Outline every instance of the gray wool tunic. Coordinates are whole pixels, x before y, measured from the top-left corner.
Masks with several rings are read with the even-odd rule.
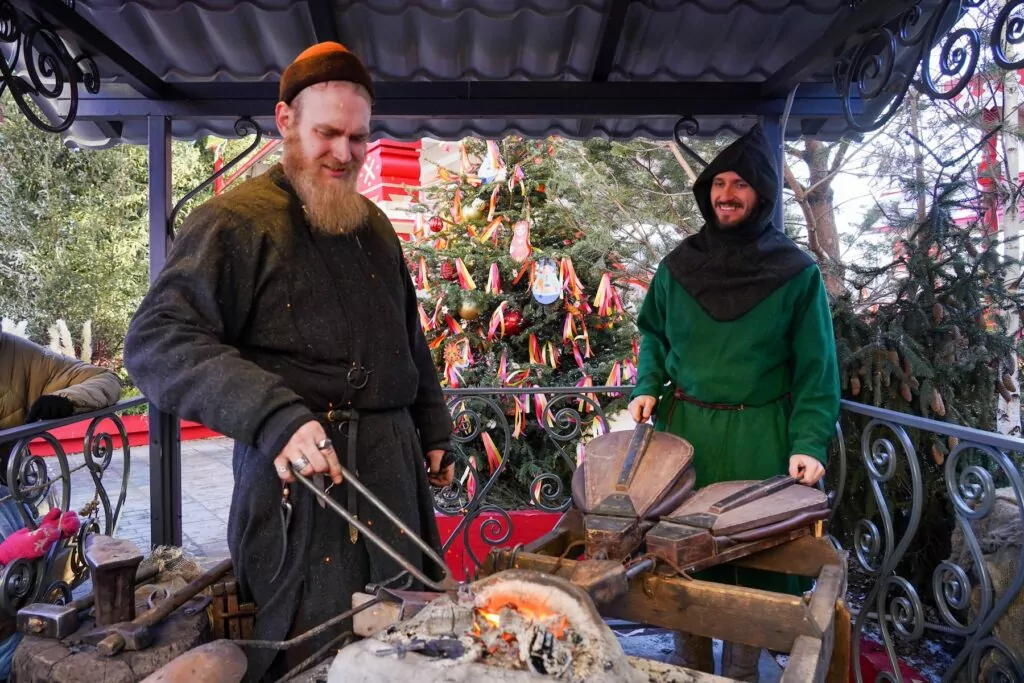
[[[200,423],[235,440],[233,466],[235,482],[227,540],[241,592],[257,604],[254,639],[283,640],[305,631],[350,608],[352,593],[397,574],[402,569],[372,543],[350,541],[348,524],[297,483],[291,487],[293,511],[287,539],[287,559],[280,576],[271,583],[285,543],[280,515],[281,484],[271,463],[295,431],[307,421],[331,408],[355,408],[359,413],[356,468],[358,478],[436,549],[440,547],[423,453],[450,447],[452,423],[419,321],[415,292],[396,233],[385,215],[372,202],[368,224],[349,236],[323,236],[308,227],[298,198],[279,166],[194,209],[184,223],[164,268],[138,308],[125,339],[125,364],[136,385],[160,409]],[[351,625],[349,620],[305,645],[283,653],[250,648],[247,681],[273,680]],[[436,580],[441,574],[414,544],[359,496],[359,518]],[[348,425],[325,424],[344,466]],[[340,505],[347,505],[345,483],[329,490]],[[349,380],[351,368],[365,368],[365,383]]]

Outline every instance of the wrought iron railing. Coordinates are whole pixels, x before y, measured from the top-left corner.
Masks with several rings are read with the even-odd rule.
[[[7,453],[4,477],[8,485],[0,489],[0,525],[4,526],[4,538],[19,529],[37,530],[48,511],[58,509],[63,513],[70,512],[72,503],[72,476],[81,470],[88,473],[93,489],[92,499],[75,511],[80,522],[77,532],[69,535],[62,533],[41,557],[33,559],[14,559],[0,569],[0,612],[12,619],[20,607],[35,601],[66,603],[71,601],[73,589],[88,579],[88,569],[82,553],[86,537],[93,533],[114,534],[127,494],[130,469],[130,448],[128,435],[119,414],[144,403],[145,398],[131,398],[102,410],[75,415],[67,418],[38,422],[0,431],[0,454]],[[73,466],[63,445],[53,432],[60,427],[88,422],[83,438],[82,462]],[[111,502],[106,475],[119,449],[121,475],[116,500]],[[38,448],[45,443],[53,454],[41,455]]]
[[[1024,548],[1019,537],[1011,547],[1010,575],[1001,574],[997,586],[989,565],[993,558],[979,538],[979,526],[994,514],[998,498],[1013,511],[1017,532],[1024,526],[1024,489],[1018,460],[1024,455],[1024,440],[845,401],[826,477],[819,485],[828,492],[833,513],[827,528],[833,543],[848,550],[859,572],[871,578],[871,586],[862,604],[854,604],[853,658],[858,681],[864,680],[859,661],[861,636],[869,630],[877,634],[888,654],[893,671],[899,671],[896,653],[900,645],[920,639],[926,631],[960,639],[962,646],[942,680],[950,681],[965,673],[971,679],[1024,681],[1024,669],[1019,656],[995,635],[1011,607],[1024,612],[1024,605],[1014,603],[1024,580]],[[541,388],[498,388],[447,389],[446,394],[456,426],[456,471],[454,484],[438,494],[434,504],[441,513],[460,516],[458,526],[443,544],[446,550],[461,537],[469,560],[478,567],[484,558],[471,549],[471,538],[482,540],[486,546],[506,545],[514,532],[510,508],[561,511],[571,506],[571,476],[585,441],[609,429],[606,407],[610,397],[626,398],[631,387]],[[902,563],[919,530],[925,502],[924,467],[933,468],[919,447],[939,435],[951,444],[940,473],[949,505],[950,523],[962,537],[970,561],[950,557],[931,569],[930,606],[922,599],[923,589],[900,575]],[[870,503],[855,509],[856,520],[836,517],[854,502],[843,497],[866,490]],[[851,489],[852,474],[859,474],[864,489]],[[514,492],[496,500],[503,482]],[[528,458],[535,458],[533,466],[522,468]],[[898,672],[885,680],[904,680]],[[851,456],[859,444],[860,457]]]
[[[926,633],[955,637],[960,643],[942,680],[951,681],[963,673],[971,679],[1024,681],[1024,668],[1019,654],[1001,639],[1024,613],[1024,598],[1017,598],[1024,583],[1024,550],[1019,536],[1007,538],[1002,548],[993,549],[989,521],[998,516],[1018,532],[1024,524],[1024,485],[1019,464],[1024,456],[1024,440],[845,401],[823,489],[829,493],[833,514],[827,527],[834,543],[849,550],[855,569],[872,580],[866,596],[855,604],[853,647],[857,681],[863,680],[858,654],[862,633],[877,632],[896,672],[896,654],[901,645],[921,638]],[[588,440],[610,429],[610,418],[625,406],[630,387],[538,388],[499,387],[445,390],[455,424],[456,476],[453,485],[437,493],[435,508],[459,521],[445,541],[445,550],[461,538],[470,563],[479,567],[486,553],[475,552],[470,541],[478,539],[487,548],[506,544],[512,536],[515,508],[560,513],[571,506],[571,477]],[[146,401],[136,397],[102,411],[0,431],[0,452],[13,446],[5,475],[13,485],[0,502],[15,509],[25,527],[35,529],[47,508],[70,509],[72,474],[86,470],[94,488],[93,499],[79,511],[84,518],[80,532],[56,544],[39,560],[13,562],[0,572],[0,609],[10,615],[28,601],[69,599],[71,589],[88,576],[80,551],[87,533],[114,533],[127,493],[131,446],[119,414]],[[931,567],[931,586],[904,578],[904,563],[923,522],[929,478],[939,477],[951,519],[965,551]],[[53,430],[64,425],[88,421],[81,464],[73,466]],[[111,501],[108,468],[120,449],[124,467],[116,499]],[[939,467],[925,447],[933,436],[941,436],[951,447]],[[55,453],[45,458],[31,451],[42,439]],[[866,496],[869,506],[850,496]],[[619,428],[632,426],[628,416]],[[898,673],[884,680],[903,680]]]
[[[854,623],[853,653],[859,681],[861,677],[858,656],[861,635],[869,619],[877,623],[894,671],[896,645],[921,638],[926,630],[962,639],[963,645],[942,677],[948,682],[965,673],[970,681],[1024,681],[1024,668],[1020,652],[1014,652],[996,633],[1020,637],[1019,628],[1024,618],[1024,600],[1018,594],[1024,582],[1024,545],[1020,536],[1024,521],[1024,484],[1021,473],[1024,440],[850,402],[844,402],[844,412],[867,422],[860,429],[861,462],[865,468],[875,510],[857,522],[852,549],[861,568],[876,579]],[[921,526],[926,499],[925,470],[933,466],[942,468],[941,478],[963,551],[936,564],[932,571],[931,596],[936,619],[927,619],[919,588],[897,571]],[[914,445],[927,443],[935,436],[945,437],[950,447],[947,455],[942,448],[925,454]]]

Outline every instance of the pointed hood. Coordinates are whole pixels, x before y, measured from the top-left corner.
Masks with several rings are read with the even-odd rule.
[[[693,190],[696,202],[705,222],[700,232],[685,239],[667,258],[667,266],[674,279],[681,284],[711,317],[720,321],[736,320],[744,315],[778,288],[814,262],[772,222],[780,190],[780,176],[775,154],[760,125],[755,125],[748,133],[738,139],[716,156],[695,181]],[[735,172],[746,181],[758,195],[758,203],[748,218],[741,224],[725,229],[718,227],[710,196],[711,187],[715,176],[728,171]]]

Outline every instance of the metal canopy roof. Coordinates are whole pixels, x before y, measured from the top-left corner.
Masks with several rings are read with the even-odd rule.
[[[63,132],[68,143],[89,148],[147,141],[147,115],[172,116],[175,137],[234,136],[238,117],[252,117],[271,136],[279,75],[300,50],[319,40],[339,40],[362,58],[378,83],[374,135],[401,139],[500,136],[511,131],[531,136],[670,138],[682,116],[694,117],[700,135],[745,131],[759,116],[778,117],[787,111],[787,96],[798,86],[785,119],[788,138],[806,134],[829,139],[856,131],[851,117],[870,123],[895,99],[901,99],[908,83],[898,73],[913,74],[926,51],[960,13],[960,2],[898,0],[30,0],[2,0],[0,18],[13,18],[26,36],[34,21],[58,35],[69,60],[78,59],[78,75],[98,73],[99,87],[95,94],[79,83],[74,122]],[[858,75],[872,75],[870,64],[881,52],[883,80],[880,97],[862,102],[856,96]],[[32,97],[54,125],[66,120],[73,95],[66,83],[58,98]],[[14,71],[30,82],[32,56],[22,53]],[[901,42],[892,37],[916,15],[914,35]],[[46,52],[45,31],[26,43]],[[885,49],[899,42],[895,63]],[[9,62],[15,51],[13,41],[4,46]],[[14,37],[9,28],[0,39]]]

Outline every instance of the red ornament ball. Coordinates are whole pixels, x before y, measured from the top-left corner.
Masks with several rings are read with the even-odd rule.
[[[430,219],[428,226],[432,233],[437,233],[443,230],[444,226],[443,221],[440,216],[435,216]]]
[[[450,281],[457,279],[458,275],[455,267],[451,261],[443,261],[440,267],[440,274],[443,279]]]
[[[524,325],[523,317],[520,311],[513,310],[504,315],[504,336],[512,336],[520,334],[522,332]]]

